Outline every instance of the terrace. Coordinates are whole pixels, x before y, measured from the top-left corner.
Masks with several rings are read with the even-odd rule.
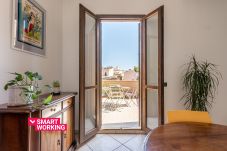
[[[139,118],[140,112],[139,89],[139,81],[137,80],[124,81],[120,80],[103,80],[102,85],[102,129],[135,129],[140,128],[140,116]],[[158,123],[158,122],[157,118],[149,118],[148,120],[148,124],[149,124],[151,128],[153,128],[157,127]]]
[[[138,85],[138,81],[133,80],[133,81],[111,80],[103,80],[102,85],[103,83],[102,92],[102,128],[105,129],[121,129],[134,128],[138,128],[140,127],[139,120],[139,100]]]

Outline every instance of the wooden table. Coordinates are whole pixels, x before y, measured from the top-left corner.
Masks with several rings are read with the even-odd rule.
[[[159,127],[154,130],[148,135],[146,140],[145,143],[145,148],[144,146],[145,151],[227,151],[227,126],[223,126],[214,124],[190,123],[174,123],[172,124],[167,124]]]

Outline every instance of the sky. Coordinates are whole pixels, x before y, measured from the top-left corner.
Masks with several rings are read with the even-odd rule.
[[[138,66],[139,58],[139,48],[138,43],[139,39],[138,27],[139,23],[137,22],[102,22],[102,66],[104,67],[111,66],[115,67],[118,66],[122,69],[126,70],[131,69],[135,66]]]

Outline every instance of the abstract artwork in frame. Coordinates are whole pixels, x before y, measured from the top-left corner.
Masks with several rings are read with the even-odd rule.
[[[45,56],[46,52],[46,12],[38,3],[33,0],[13,0],[13,8],[14,12],[13,13],[12,34],[12,46],[14,49],[23,51],[31,53],[37,55],[41,56]]]

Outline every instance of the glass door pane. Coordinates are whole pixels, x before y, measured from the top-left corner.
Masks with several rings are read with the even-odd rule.
[[[96,19],[91,16],[87,13],[85,15],[85,86],[87,87],[91,86],[95,86],[96,84]]]
[[[147,97],[146,95],[147,99],[147,127],[151,129],[153,129],[157,127],[158,127],[158,106],[159,108],[158,103],[158,90],[156,89],[148,89],[147,92]]]
[[[146,62],[147,66],[147,85],[151,85],[156,86],[158,85],[158,13],[155,13],[155,14],[146,20],[146,27],[147,31],[146,36],[147,42],[146,40],[147,48]]]
[[[147,92],[147,127],[151,129],[153,129],[157,127],[158,125],[158,89],[157,91],[158,83],[158,13],[155,13],[146,20],[146,30],[147,30],[146,34],[146,38],[147,56],[146,54],[147,73],[146,75],[147,79],[146,83],[148,88],[146,92]]]
[[[85,134],[87,134],[92,130],[96,128],[96,101],[95,103],[96,97],[96,90],[94,89],[88,89],[86,90],[85,91]]]

